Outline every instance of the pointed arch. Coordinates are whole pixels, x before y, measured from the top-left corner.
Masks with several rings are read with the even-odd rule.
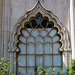
[[[51,11],[46,10],[46,8],[41,4],[39,0],[37,3],[32,9],[25,13],[25,15],[20,18],[17,24],[15,26],[10,39],[12,40],[9,43],[10,44],[10,47],[9,48],[10,48],[9,51],[15,51],[18,52],[19,50],[17,49],[16,44],[18,42],[18,39],[17,38],[20,33],[20,31],[24,26],[24,24],[30,21],[31,16],[32,18],[35,18],[35,16],[41,15],[43,17],[47,18],[50,21],[50,23],[54,25],[54,27],[56,27],[58,29],[58,32],[61,36],[62,47],[60,48],[60,51],[67,51],[67,50],[70,51],[71,49],[70,49],[70,41],[69,41],[70,39],[69,38],[70,38],[67,28],[61,23],[60,20],[58,19],[58,17],[53,14]],[[28,27],[30,27],[29,25]],[[29,24],[29,23],[28,23]],[[54,24],[53,23],[54,23]],[[67,45],[66,45],[67,44]]]

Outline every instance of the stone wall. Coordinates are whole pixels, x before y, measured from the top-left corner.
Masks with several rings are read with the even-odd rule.
[[[0,57],[1,59],[1,55],[2,43],[2,17],[3,13],[2,15],[3,9],[3,0],[0,0]]]
[[[5,2],[4,6],[3,4],[4,10],[3,14],[4,12],[3,16],[4,15],[3,21],[3,27],[4,26],[3,30],[4,34],[3,34],[4,36],[4,40],[2,41],[4,41],[3,44],[4,45],[3,48],[4,52],[4,56],[5,56],[9,55],[7,53],[8,48],[8,44],[10,40],[9,38],[11,37],[11,34],[13,30],[15,25],[18,21],[20,18],[21,17],[29,10],[33,8],[36,4],[38,0],[0,0],[0,5],[0,9],[3,9],[1,8],[2,2],[1,1],[4,1]],[[63,24],[65,27],[66,25],[66,27],[70,32],[70,20],[69,22],[70,17],[69,19],[70,13],[70,0],[64,0],[66,1],[62,0],[40,0],[41,4],[48,10],[54,13],[54,15],[56,15]],[[2,24],[1,24],[0,24],[0,28],[1,28],[0,31],[2,33],[1,30],[3,28],[1,26]],[[2,13],[1,15],[2,11],[0,11],[1,17],[0,18],[3,18],[2,17]],[[2,34],[1,34],[0,35],[0,40],[2,40],[1,37]],[[2,42],[0,42],[0,47],[2,43]],[[1,20],[3,19],[1,19],[0,20],[1,22],[0,23],[1,23],[2,23],[2,21]],[[3,55],[3,52],[2,53]]]
[[[56,15],[65,26],[69,29],[70,28],[69,25],[69,14],[70,4],[70,0],[40,0],[41,4],[48,10],[54,13],[54,15]],[[11,16],[11,22],[10,20],[11,26],[11,33],[13,29],[15,24],[17,23],[20,18],[21,17],[29,10],[33,8],[36,4],[38,0],[11,0],[11,10],[10,14],[11,12],[10,18]]]
[[[1,47],[3,46],[2,53],[2,55],[6,57],[6,56],[10,56],[9,57],[11,61],[12,62],[16,61],[16,53],[12,52],[8,53],[8,48],[9,50],[8,44],[10,47],[10,43],[9,43],[11,40],[10,41],[13,30],[14,32],[14,27],[18,21],[23,15],[24,17],[24,15],[27,11],[32,9],[37,3],[38,0],[4,0],[0,0],[0,16],[1,14],[0,19],[0,51],[1,51]],[[70,22],[70,0],[39,0],[40,1],[42,5],[45,9],[50,11],[53,12],[54,16],[55,14],[63,24],[69,31],[70,33],[70,27],[71,29],[70,25],[71,27]],[[63,58],[64,58],[63,61],[66,62],[66,63],[63,67],[67,64],[68,60],[67,62],[67,59],[66,59],[68,56],[67,56],[66,52],[64,53],[63,54]],[[3,36],[2,38],[2,3],[3,5]],[[16,66],[12,66],[15,67],[14,70],[12,67],[11,73],[13,69],[15,73],[16,73]],[[5,39],[2,40],[3,37]],[[1,2],[4,1],[3,3]],[[0,53],[1,56],[1,52]],[[66,54],[66,58],[65,55]],[[3,43],[2,42],[3,40]]]

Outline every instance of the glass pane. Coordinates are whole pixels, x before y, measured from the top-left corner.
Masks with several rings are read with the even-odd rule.
[[[52,56],[48,55],[44,55],[44,65],[47,66],[52,66]]]
[[[28,31],[24,30],[22,30],[23,35],[26,37],[30,36],[29,35]]]
[[[27,54],[35,54],[34,45],[33,43],[29,43],[27,46]]]
[[[52,45],[48,43],[47,42],[44,46],[44,54],[52,54]]]
[[[26,54],[26,45],[23,44],[19,44],[19,47],[21,51],[20,54]]]
[[[50,32],[52,28],[47,28],[47,31]]]
[[[26,38],[21,36],[19,38],[20,41],[26,44]]]
[[[26,68],[18,68],[18,75],[26,75]]]
[[[57,67],[56,71],[55,69],[56,75],[59,75],[59,72],[61,72],[61,67]],[[48,71],[50,67],[46,67],[44,68]],[[50,75],[52,75],[52,72],[50,72]],[[54,75],[54,74],[53,73],[53,75]]]
[[[36,64],[37,66],[42,65],[43,65],[43,56],[36,56]]]
[[[36,43],[41,42],[43,43],[43,37],[39,36],[36,38]]]
[[[27,29],[29,33],[30,33],[32,29],[30,28]]]
[[[59,36],[55,36],[53,39],[53,43],[61,39],[60,38]]]
[[[56,66],[61,66],[61,56],[59,55],[54,55],[53,58],[53,65]]]
[[[18,66],[26,66],[26,56],[22,55],[19,55],[18,58]]]
[[[35,37],[39,35],[39,31],[36,29],[32,29],[31,33],[33,37],[34,36]]]
[[[28,36],[27,43],[33,42],[34,44],[34,38],[30,36],[29,38]]]
[[[48,36],[47,35],[44,39],[45,44],[47,42],[53,43],[52,42],[52,41],[50,37]]]
[[[26,28],[31,28],[30,24],[26,24]]]
[[[55,71],[57,75],[59,75],[59,72],[61,72],[61,67],[58,68],[57,66],[57,69]],[[65,74],[64,73],[64,75],[65,75]]]
[[[35,56],[33,55],[27,55],[27,66],[35,66]]]
[[[49,33],[50,36],[53,37],[57,32],[57,30],[55,29],[53,30]]]
[[[60,43],[55,43],[53,46],[53,54],[59,54],[59,49],[61,45]]]
[[[37,19],[37,23],[41,23],[41,16],[38,16]]]
[[[48,32],[47,31],[43,29],[43,30],[40,31],[40,35],[44,37],[46,36]]]
[[[46,19],[44,19],[41,24],[44,28],[46,28],[48,20]]]
[[[27,68],[27,75],[34,75],[35,73],[35,69],[33,68]]]
[[[46,71],[48,71],[50,67],[45,67]],[[52,75],[52,70],[50,73],[49,71],[49,75]],[[52,68],[52,67],[51,66],[51,68]]]
[[[42,27],[39,23],[36,28],[37,28],[41,29]]]
[[[35,28],[37,25],[36,20],[32,19],[31,22],[33,28]]]
[[[52,24],[48,24],[47,28],[52,28],[54,26]]]
[[[44,28],[46,28],[48,20],[46,19],[44,19],[41,24]]]
[[[43,54],[43,44],[39,43],[37,43],[36,46],[36,54]]]
[[[52,28],[54,25],[55,24],[51,21],[49,21],[49,23],[47,27],[48,28]]]

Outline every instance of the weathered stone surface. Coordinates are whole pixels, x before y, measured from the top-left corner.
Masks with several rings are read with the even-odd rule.
[[[0,0],[0,57],[1,59],[1,55],[2,43],[2,17],[3,13],[2,15],[3,9],[3,0]]]
[[[64,25],[69,29],[68,27],[70,26],[68,24],[69,20],[68,22],[69,14],[69,10],[70,4],[69,0],[64,0],[66,1],[60,0],[40,0],[41,4],[47,9],[55,14],[60,20],[63,24]],[[29,10],[33,8],[36,4],[38,0],[11,0],[11,14],[10,12],[11,16],[11,23],[10,21],[11,28],[11,32],[13,29],[15,24],[16,24],[20,17],[21,17]]]
[[[14,33],[14,30],[16,30],[17,33],[17,30],[19,29],[13,29],[15,28],[13,27],[17,28],[17,26],[20,26],[19,20],[23,15],[24,20],[27,16],[27,13],[24,17],[24,14],[28,11],[33,9],[35,5],[36,5],[38,0],[4,0],[0,0],[0,58],[1,56],[2,55],[7,56],[11,59],[9,60],[13,60],[11,62],[17,61],[16,60],[16,52],[14,53],[15,52],[10,52],[10,54],[8,52],[9,49],[8,44],[10,47],[10,41],[12,41],[12,36],[14,37],[14,36],[18,35],[16,34],[13,36],[12,33],[13,31]],[[73,41],[72,43],[74,43],[73,46],[73,51],[75,52],[74,50],[75,46],[74,47],[75,43],[74,36],[75,36],[75,26],[73,27],[70,24],[70,15],[72,12],[70,13],[70,1],[72,0],[39,0],[44,8],[47,10],[51,11],[54,15],[56,18],[56,15],[63,24],[62,27],[60,25],[58,25],[59,30],[61,30],[60,28],[61,27],[62,28],[62,31],[64,35],[61,37],[65,40],[63,41],[64,45],[63,60],[63,68],[67,68],[68,66],[68,54],[69,53],[70,61],[71,59],[71,54],[70,56],[71,52],[70,54],[69,51],[70,51],[68,46],[70,45],[70,49],[71,47],[71,41]],[[75,25],[75,16],[74,14],[72,17],[74,18],[73,20]],[[70,39],[70,36],[68,39],[69,34],[68,36],[68,33],[72,36],[71,37],[73,40]],[[51,16],[49,15],[53,16],[50,14],[52,13],[48,14],[44,11],[48,16]],[[75,12],[75,3],[74,4],[74,9],[73,7],[74,11],[73,12]],[[70,32],[66,32],[66,31],[66,27],[67,29]],[[15,72],[16,75],[16,73],[15,69],[11,69]],[[3,36],[2,38],[2,33],[4,33]],[[36,11],[35,12],[33,15],[35,15]],[[2,24],[3,26],[3,31],[2,28]],[[63,51],[63,46],[62,49],[61,51]],[[13,51],[15,50],[12,47]],[[16,40],[18,39],[16,39],[15,42],[17,42]],[[42,12],[43,12],[43,11],[39,10]],[[72,27],[72,31],[71,28],[71,26]],[[4,53],[2,51],[4,50]],[[15,67],[16,66],[12,67],[15,68]],[[15,24],[18,23],[17,25]],[[67,50],[68,52],[68,53],[67,54]],[[73,55],[75,56],[74,53]],[[4,3],[2,2],[4,1]],[[32,12],[34,11],[30,11]],[[3,16],[3,20],[2,18]],[[3,25],[2,23],[3,21]],[[3,41],[3,43],[1,42]],[[3,46],[3,50],[2,48]],[[12,51],[11,49],[10,51]],[[16,51],[18,51],[17,49]],[[9,56],[7,55],[9,54]],[[71,33],[73,34],[70,34]],[[3,37],[3,40],[2,39]],[[68,43],[65,43],[66,42]]]

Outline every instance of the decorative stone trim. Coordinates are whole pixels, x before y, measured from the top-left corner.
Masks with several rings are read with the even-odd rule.
[[[18,39],[17,38],[20,33],[20,29],[24,27],[24,24],[27,20],[28,22],[31,17],[35,17],[37,13],[41,12],[40,13],[44,16],[42,17],[47,16],[49,19],[49,21],[53,21],[54,23],[54,27],[58,28],[58,32],[61,36],[61,40],[60,40],[62,44],[62,47],[58,50],[63,51],[70,51],[71,50],[70,47],[70,37],[67,29],[60,21],[57,16],[56,16],[50,11],[43,7],[43,6],[40,2],[39,0],[38,1],[36,5],[36,7],[35,5],[32,9],[25,13],[25,15],[20,18],[18,22],[15,26],[11,35],[10,41],[9,44],[9,51],[13,51],[11,52],[15,51],[18,52],[19,50],[16,45],[16,44],[18,41]]]

